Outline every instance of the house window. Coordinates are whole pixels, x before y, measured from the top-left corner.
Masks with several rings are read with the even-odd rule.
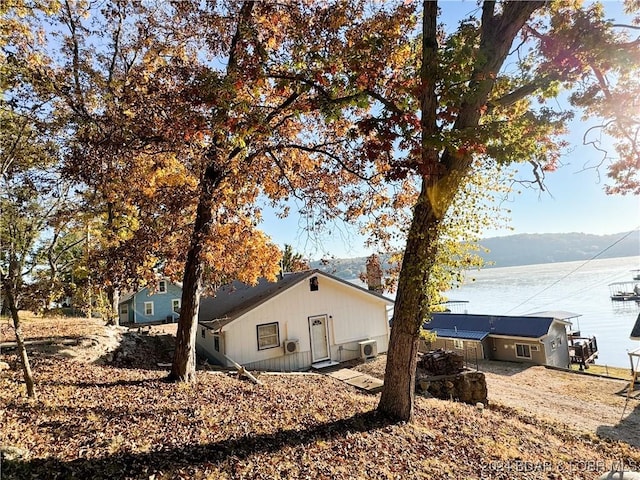
[[[125,315],[128,314],[128,304],[122,304],[120,308],[120,313]]]
[[[318,282],[318,278],[315,276],[311,278],[310,277],[309,283],[310,281],[310,291],[318,291],[319,286]]]
[[[152,302],[144,302],[144,312],[146,316],[150,316],[154,314],[154,303]]]
[[[464,344],[463,340],[458,339],[454,339],[453,341],[454,345],[454,348],[457,349],[461,350],[464,349]]]
[[[180,312],[181,302],[181,300],[179,299],[173,299],[172,302],[172,311],[178,313]]]
[[[529,345],[525,344],[515,344],[516,350],[516,357],[521,358],[531,358],[531,350]]]
[[[215,335],[214,338],[214,350],[217,352],[221,351],[220,350],[220,339],[219,335]]]
[[[166,281],[163,280],[159,282],[158,287],[158,293],[166,293],[167,291],[167,286]]]
[[[257,334],[258,350],[268,349],[270,348],[279,347],[280,343],[279,338],[279,331],[278,322],[266,324],[257,325]]]

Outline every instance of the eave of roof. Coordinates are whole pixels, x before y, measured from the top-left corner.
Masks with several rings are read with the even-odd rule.
[[[563,321],[566,323],[570,323],[569,320],[575,318],[582,316],[582,314],[575,313],[561,310],[551,310],[547,311],[542,311],[524,315],[522,316],[533,317],[552,318],[558,321]]]
[[[487,332],[459,330],[443,328],[438,328],[431,330],[440,338],[445,338],[460,339],[481,341],[491,334]]]
[[[370,291],[350,282],[317,269],[300,272],[285,274],[285,277],[276,282],[268,282],[264,279],[260,279],[258,286],[252,287],[236,282],[219,290],[220,295],[225,294],[225,288],[229,289],[234,285],[241,287],[248,294],[246,299],[231,307],[218,313],[218,317],[208,318],[202,318],[206,313],[202,312],[202,302],[199,323],[207,328],[218,330],[234,321],[253,309],[279,295],[296,285],[314,276],[319,275],[341,284],[375,297],[389,305],[393,305],[394,301],[376,292]],[[216,297],[209,297],[201,301],[214,303]],[[251,295],[251,290],[260,287],[255,295]],[[234,293],[230,290],[229,295]]]

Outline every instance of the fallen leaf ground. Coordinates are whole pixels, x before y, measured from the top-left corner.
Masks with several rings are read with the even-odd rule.
[[[417,398],[414,424],[394,423],[376,414],[377,395],[366,395],[337,380],[318,375],[261,375],[259,386],[226,373],[200,371],[195,385],[178,385],[165,382],[166,371],[81,362],[76,358],[48,352],[39,354],[34,350],[32,354],[39,396],[37,401],[26,400],[17,358],[10,350],[0,355],[13,368],[0,374],[0,446],[18,448],[24,455],[0,463],[1,480],[18,478],[69,479],[348,479],[359,478],[406,479],[419,478],[456,479],[592,479],[621,463],[640,470],[640,450],[626,443],[603,440],[594,435],[565,427],[507,407],[490,408],[481,413],[474,407],[440,400]],[[32,326],[31,334],[44,326]]]

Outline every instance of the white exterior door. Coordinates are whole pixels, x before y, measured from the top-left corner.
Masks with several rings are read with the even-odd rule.
[[[313,363],[330,359],[329,348],[328,326],[327,317],[326,315],[309,317],[309,325],[311,344],[311,355]]]

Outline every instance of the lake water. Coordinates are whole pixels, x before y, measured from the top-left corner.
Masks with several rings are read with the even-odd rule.
[[[596,364],[626,367],[630,366],[627,351],[640,348],[640,342],[630,340],[629,335],[640,310],[637,302],[614,302],[610,300],[609,284],[618,281],[632,281],[633,274],[631,270],[640,268],[640,256],[619,258],[498,268],[489,268],[476,272],[468,272],[466,284],[446,294],[452,300],[462,300],[470,302],[463,308],[469,313],[477,314],[510,315],[528,314],[548,310],[561,310],[582,314],[577,320],[573,320],[573,329],[579,329],[583,336],[596,336],[600,353]]]

